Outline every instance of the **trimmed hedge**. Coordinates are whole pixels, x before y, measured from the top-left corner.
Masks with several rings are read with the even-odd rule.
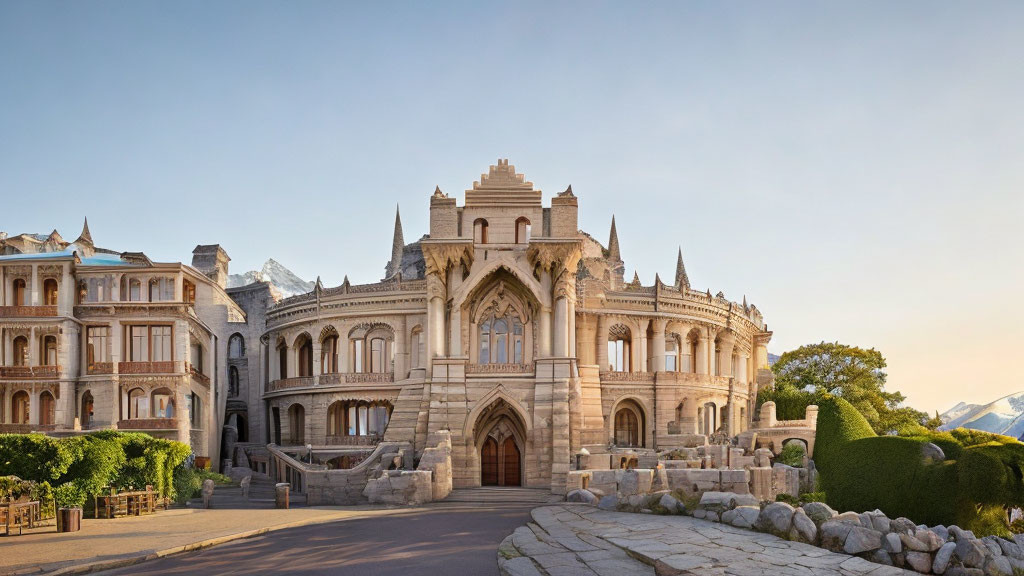
[[[1021,472],[1024,467],[1024,445],[1010,438],[972,431],[932,432],[906,437],[876,436],[867,422],[854,407],[841,398],[827,398],[819,406],[815,459],[828,504],[837,510],[869,510],[878,508],[891,517],[906,516],[917,523],[955,525],[974,530],[979,536],[992,534],[1007,535],[1009,531],[1004,506],[1024,506]],[[929,442],[938,445],[946,455],[945,461],[926,463],[922,456],[924,447]]]
[[[111,430],[64,438],[54,438],[39,434],[22,435],[0,434],[0,476],[11,475],[35,482],[48,482],[52,487],[57,506],[83,506],[89,497],[107,486],[140,488],[151,484],[162,497],[174,497],[173,475],[175,468],[182,464],[191,451],[188,445],[139,433],[118,432]]]

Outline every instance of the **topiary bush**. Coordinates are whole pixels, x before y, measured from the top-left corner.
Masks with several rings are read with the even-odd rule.
[[[876,436],[863,416],[842,398],[825,398],[819,405],[815,457],[827,503],[837,510],[863,511],[878,508],[891,517],[904,516],[920,523],[949,525],[954,524],[973,530],[979,535],[1009,535],[1006,507],[1024,505],[1021,471],[1024,467],[1024,445],[1008,437],[960,432],[918,434],[910,437]],[[930,442],[941,447],[947,457],[942,461],[926,460],[923,456],[925,447]]]
[[[785,445],[779,455],[775,458],[775,462],[794,467],[802,467],[806,453],[803,445],[799,442],[791,442]]]

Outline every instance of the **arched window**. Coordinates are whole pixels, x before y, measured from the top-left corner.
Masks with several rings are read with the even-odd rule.
[[[385,341],[381,338],[373,338],[370,342],[370,373],[381,373],[385,372],[384,365],[385,367]]]
[[[515,227],[515,244],[529,243],[531,231],[531,225],[530,220],[525,217],[521,217],[516,220]]]
[[[718,408],[714,402],[708,402],[698,409],[699,434],[709,435],[713,434],[718,428]]]
[[[22,390],[17,392],[12,396],[11,405],[12,423],[17,424],[28,424],[30,417],[30,398],[26,391]]]
[[[135,302],[142,300],[141,281],[137,279],[130,279],[129,282],[128,300]]]
[[[56,280],[52,278],[48,278],[43,282],[44,301],[44,305],[51,306],[56,306],[58,298],[58,284]]]
[[[344,428],[345,407],[344,403],[340,401],[336,401],[330,405],[328,410],[327,429],[327,436],[331,437],[342,436]]]
[[[28,305],[27,296],[26,283],[24,279],[16,278],[13,282],[13,305],[18,306],[24,306]]]
[[[631,345],[631,333],[628,327],[618,323],[609,330],[608,351],[609,370],[617,372],[627,372],[631,371],[632,362]]]
[[[614,435],[615,445],[619,447],[643,447],[643,442],[642,430],[643,416],[642,410],[633,401],[626,401],[619,405],[614,417]]]
[[[339,372],[338,367],[338,344],[339,338],[336,333],[332,333],[321,341],[321,369],[323,374],[335,373]]]
[[[288,377],[287,364],[287,358],[288,354],[287,350],[287,346],[282,340],[278,345],[277,349],[278,355],[278,360],[279,378],[283,379]]]
[[[474,242],[478,244],[488,244],[488,221],[482,218],[479,218],[474,221]]]
[[[19,336],[13,339],[13,366],[29,366],[29,360],[28,356],[29,352],[28,339],[23,336]]]
[[[292,404],[289,408],[288,412],[289,424],[289,430],[290,434],[289,439],[292,445],[301,445],[305,443],[305,438],[304,407],[299,404]]]
[[[238,371],[236,367],[233,366],[229,368],[229,397],[234,397],[238,396],[239,392],[239,375]]]
[[[51,426],[55,424],[55,400],[53,395],[49,391],[45,391],[40,394],[39,401],[39,412],[38,416],[40,425],[47,426]]]
[[[523,324],[520,318],[515,312],[510,310],[505,317],[487,317],[479,325],[479,353],[478,362],[482,364],[495,363],[499,364],[508,363],[523,364]]]
[[[87,429],[91,425],[94,407],[94,402],[93,397],[90,391],[86,391],[82,397],[81,404],[80,423],[83,429]]]
[[[174,418],[173,400],[171,391],[167,388],[160,388],[153,391],[151,404],[152,410],[152,417],[157,418]]]
[[[228,351],[228,358],[233,359],[242,358],[245,354],[244,339],[240,334],[236,333],[231,336],[229,340]]]
[[[304,334],[299,337],[297,344],[298,348],[297,353],[297,375],[300,377],[309,377],[313,375],[313,358],[312,341],[308,335]]]
[[[55,335],[47,335],[42,337],[42,347],[40,351],[40,365],[47,366],[55,366],[58,364],[57,359],[57,339]]]
[[[128,419],[149,418],[149,408],[148,399],[144,391],[140,388],[134,388],[128,392],[128,404],[129,408]]]

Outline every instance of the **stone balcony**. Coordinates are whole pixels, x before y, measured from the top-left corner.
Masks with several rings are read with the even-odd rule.
[[[61,366],[50,365],[48,366],[0,366],[0,378],[17,379],[54,379],[59,378],[61,371]]]
[[[334,386],[346,384],[361,384],[394,383],[394,373],[327,373],[315,377],[309,376],[286,378],[276,380],[269,382],[266,388],[266,393],[271,393],[290,389],[307,388],[323,386]]]
[[[602,383],[606,382],[613,383],[644,383],[653,384],[654,380],[655,374],[650,372],[629,372],[607,371],[602,371],[599,376]]]
[[[143,430],[147,431],[162,430],[176,430],[178,425],[178,418],[135,418],[137,419],[122,420],[118,421],[117,429],[122,430]]]
[[[191,364],[186,364],[187,370],[190,375],[196,380],[202,384],[209,386],[211,381],[209,376],[203,373],[195,366]]]
[[[499,375],[518,374],[529,375],[534,373],[534,365],[530,364],[504,363],[489,363],[485,364],[466,364],[466,375]]]
[[[383,440],[383,436],[379,435],[372,435],[352,436],[343,435],[339,436],[326,436],[326,444],[329,446],[375,446]]]
[[[178,368],[178,362],[172,361],[160,361],[156,362],[118,362],[118,372],[121,374],[131,375],[138,374],[172,374],[182,372]]]
[[[274,392],[287,389],[313,387],[314,377],[294,377],[275,380],[268,383],[267,392]]]
[[[114,362],[95,362],[86,366],[86,374],[91,375],[100,375],[113,374],[114,370]]]
[[[0,318],[31,318],[54,317],[58,316],[58,307],[54,305],[52,306],[0,306]]]

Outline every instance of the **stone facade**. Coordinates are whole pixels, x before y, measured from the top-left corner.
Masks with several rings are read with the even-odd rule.
[[[248,333],[246,314],[224,289],[229,258],[218,245],[196,247],[192,265],[153,262],[141,252],[117,252],[95,246],[87,223],[78,239],[69,244],[55,231],[46,238],[24,234],[0,240],[0,432],[43,432],[55,435],[68,435],[100,429],[139,431],[191,444],[194,454],[218,463],[221,446],[221,428],[226,408],[228,373],[226,365],[235,362],[227,349],[231,333]]]
[[[570,187],[543,205],[542,193],[502,159],[467,190],[463,206],[437,188],[430,198],[430,233],[415,243],[405,244],[399,218],[385,278],[376,284],[324,287],[318,282],[313,292],[280,301],[265,311],[266,329],[259,339],[263,406],[249,395],[250,426],[259,421],[269,442],[287,448],[311,445],[314,450],[365,449],[382,441],[408,443],[420,457],[431,434],[450,430],[452,482],[455,488],[492,484],[524,485],[564,493],[569,470],[581,448],[596,456],[625,446],[643,455],[659,450],[705,445],[711,435],[734,436],[749,428],[761,372],[768,366],[766,345],[771,335],[756,307],[693,289],[679,252],[674,283],[626,281],[614,219],[607,247],[577,228],[578,199]]]

